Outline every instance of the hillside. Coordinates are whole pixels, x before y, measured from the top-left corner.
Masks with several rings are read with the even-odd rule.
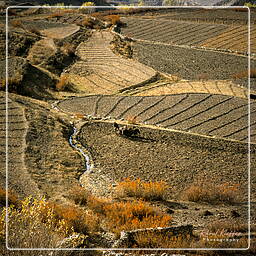
[[[251,64],[250,87],[248,81],[247,14],[239,9],[182,9],[174,8],[159,10],[119,9],[88,13],[81,10],[48,10],[40,8],[32,11],[11,12],[9,23],[8,60],[8,84],[5,75],[5,26],[3,18],[0,25],[1,66],[0,71],[0,155],[0,205],[2,210],[5,203],[5,186],[7,181],[10,207],[9,246],[18,250],[17,255],[24,255],[16,248],[70,248],[70,255],[120,255],[116,252],[104,251],[94,248],[177,248],[175,252],[187,255],[231,255],[255,255],[255,209],[256,117],[255,36],[254,25],[251,31],[252,44],[250,59]],[[3,255],[12,255],[5,247],[4,210],[0,222],[0,250]],[[224,249],[213,254],[203,248],[219,248]],[[125,252],[121,255],[148,255],[138,250],[131,254]],[[251,248],[247,251],[248,239],[251,230]],[[183,248],[200,249],[196,254]],[[250,213],[251,229],[247,225]],[[82,249],[93,249],[90,254]],[[162,251],[156,251],[154,255],[161,255]],[[41,255],[50,255],[47,250]],[[37,255],[32,250],[30,255]]]

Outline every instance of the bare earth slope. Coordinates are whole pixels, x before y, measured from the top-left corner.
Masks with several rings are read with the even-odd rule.
[[[64,200],[64,196],[72,185],[78,184],[78,179],[84,170],[83,162],[79,154],[69,145],[68,138],[73,132],[65,117],[58,115],[51,110],[48,104],[13,94],[9,94],[8,115],[9,123],[8,134],[9,132],[8,149],[8,185],[21,197],[32,195],[37,196],[42,194],[54,200]],[[1,93],[0,110],[1,119],[0,144],[1,159],[0,164],[1,169],[0,178],[1,185],[5,184],[5,134],[5,100],[4,93]]]

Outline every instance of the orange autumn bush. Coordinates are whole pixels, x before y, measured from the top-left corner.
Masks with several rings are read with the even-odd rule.
[[[131,197],[142,198],[146,200],[163,200],[166,198],[168,187],[167,183],[163,181],[155,182],[149,181],[151,182],[146,182],[139,180],[141,179],[132,180],[129,178],[127,178],[122,181],[118,183],[116,188],[116,192],[119,197],[127,197],[125,196]]]
[[[131,202],[117,202],[110,204],[104,205],[104,211],[106,219],[106,226],[113,232],[118,236],[122,230],[126,230],[124,231],[130,230],[144,228],[167,227],[166,226],[170,225],[171,217],[169,215],[159,212],[153,207],[146,203],[142,201],[133,201]]]

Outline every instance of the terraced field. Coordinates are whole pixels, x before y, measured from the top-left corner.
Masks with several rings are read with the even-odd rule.
[[[135,39],[164,43],[166,44],[179,45],[193,47],[202,47],[222,50],[227,51],[225,50],[246,54],[248,51],[248,27],[245,25],[234,25],[201,23],[186,21],[175,21],[164,18],[151,19],[133,18],[126,18],[124,20],[128,27],[122,28],[122,34]],[[251,43],[252,45],[251,52],[256,54],[256,31],[255,27],[251,27]]]
[[[136,61],[123,58],[114,54],[109,47],[109,44],[113,37],[113,35],[107,31],[101,32],[97,32],[95,31],[90,39],[86,42],[81,43],[77,49],[76,54],[80,57],[80,61],[78,61],[68,69],[65,73],[68,73],[69,79],[77,88],[78,90],[92,94],[98,93],[101,94],[110,94],[115,93],[124,88],[140,84],[152,79],[156,75],[156,71]]]
[[[243,98],[248,98],[248,91],[246,88],[242,87],[236,85],[230,81],[224,80],[204,80],[196,81],[182,80],[177,82],[163,79],[156,82],[131,90],[124,91],[125,95],[142,96],[162,95],[186,93],[202,93],[217,94],[233,96]]]
[[[24,160],[26,144],[26,133],[28,126],[24,113],[24,110],[13,101],[9,98],[8,107],[8,183],[11,184],[10,188],[16,191],[20,195],[22,196],[31,194],[32,195],[40,194],[38,188],[34,181],[31,178],[30,174],[27,172]],[[5,98],[3,93],[1,93],[0,98],[0,115],[1,119],[0,124],[0,153],[1,157],[0,164],[0,168],[1,182],[3,182],[5,178],[6,165],[5,161],[6,157],[6,110]],[[5,186],[5,183],[0,185]]]
[[[167,13],[163,14],[159,13],[159,17],[168,19],[177,20],[196,22],[207,23],[224,24],[237,25],[246,25],[248,21],[248,12],[245,8],[244,11],[239,11],[235,9],[237,8],[231,9],[213,9],[205,9],[199,8],[201,9],[192,8],[194,9],[168,9]],[[255,12],[251,10],[251,23],[255,25],[255,20],[256,14]]]
[[[144,97],[134,96],[92,96],[84,97],[62,101],[59,106],[62,110],[75,113],[79,110],[79,112],[85,115],[91,115],[97,117],[103,117],[116,120],[125,119],[130,116],[136,116],[140,123],[157,126],[170,129],[179,130],[186,132],[216,137],[236,140],[245,142],[248,141],[248,101],[245,99],[222,95],[202,94],[188,94],[184,93],[175,95],[155,96]],[[256,133],[255,124],[256,101],[251,103],[251,142],[256,142],[255,137]]]

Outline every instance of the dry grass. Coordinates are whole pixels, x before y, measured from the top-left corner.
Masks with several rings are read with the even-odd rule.
[[[109,230],[119,236],[120,232],[124,230],[130,230],[142,228],[146,228],[165,227],[170,225],[171,220],[171,216],[163,213],[158,212],[155,208],[146,203],[142,201],[134,201],[130,202],[119,202],[108,204],[103,207],[106,220],[106,225]]]
[[[68,83],[68,75],[62,75],[59,80],[56,84],[56,86],[55,84],[56,90],[61,91],[63,91],[66,87]]]
[[[151,232],[147,232],[149,233],[139,233],[135,235],[135,241],[136,243],[135,248],[187,248],[191,247],[191,243],[194,239],[192,238],[188,235],[184,235],[174,236],[166,234],[159,234]]]
[[[209,231],[212,232],[216,232],[224,230],[227,232],[248,232],[248,224],[246,223],[242,223],[237,220],[232,219],[232,221],[230,220],[220,220],[213,222],[211,222],[208,226]],[[251,225],[251,231],[255,233],[256,229],[255,225]]]
[[[223,203],[232,204],[238,202],[239,202],[239,185],[237,184],[233,184],[233,185],[226,183],[219,185],[212,183],[205,183],[201,182],[203,183],[197,183],[192,185],[186,190],[185,191],[182,196],[185,200],[187,200],[195,202],[207,202],[213,204]]]
[[[123,181],[118,183],[117,187],[116,188],[116,192],[117,196],[122,197],[131,197],[142,198],[146,200],[163,200],[166,198],[167,194],[168,187],[167,183],[163,181],[157,182],[146,182],[142,181],[139,179],[133,180],[129,180],[131,179],[127,178]]]

